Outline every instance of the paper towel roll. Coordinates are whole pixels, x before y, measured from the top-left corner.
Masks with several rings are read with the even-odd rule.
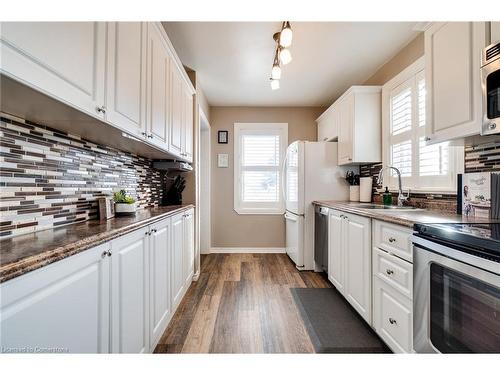
[[[360,202],[371,202],[372,198],[372,177],[361,177],[360,180]]]

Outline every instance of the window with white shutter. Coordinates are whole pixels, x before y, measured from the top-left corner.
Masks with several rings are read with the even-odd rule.
[[[241,214],[280,214],[284,212],[284,207],[281,180],[282,166],[287,144],[287,124],[263,123],[234,123],[235,135],[234,153],[235,159],[234,188],[234,210]]]
[[[456,191],[456,175],[463,166],[463,147],[453,147],[447,142],[436,144],[427,144],[425,140],[425,124],[426,118],[425,109],[426,91],[423,58],[422,58],[384,85],[382,92],[383,118],[383,164],[394,166],[400,170],[404,189],[410,188],[415,191],[434,191],[451,192]],[[387,175],[388,187],[393,190],[397,188],[397,177],[395,172],[391,170]]]

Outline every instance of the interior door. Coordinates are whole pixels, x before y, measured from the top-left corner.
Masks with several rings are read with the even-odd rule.
[[[166,327],[170,318],[171,312],[171,289],[170,280],[171,258],[171,224],[170,217],[151,226],[152,233],[150,241],[150,249],[149,253],[150,265],[150,334],[152,346],[157,343]]]
[[[109,244],[103,244],[30,273],[0,284],[0,347],[5,348],[54,348],[53,354],[59,349],[63,352],[76,353],[109,353],[109,258],[106,254]]]
[[[111,292],[112,308],[111,321],[112,353],[143,353],[149,351],[148,335],[149,329],[148,304],[149,300],[147,291],[149,282],[148,277],[149,272],[146,268],[148,264],[148,228],[143,228],[113,240],[111,245],[112,255],[111,259],[112,275]]]
[[[304,266],[303,236],[304,228],[304,217],[288,212],[284,214],[286,225],[286,253],[296,265],[299,268]]]
[[[168,150],[168,140],[170,124],[170,77],[170,67],[171,61],[163,36],[156,23],[148,23],[148,66],[147,78],[148,88],[147,92],[148,102],[147,116],[148,130],[148,140],[163,149]]]
[[[105,68],[106,24],[102,22],[2,22],[1,29],[0,54],[2,57],[1,72],[36,89],[98,117],[104,117],[103,112],[98,112],[97,108],[104,105]]]
[[[108,38],[106,104],[107,108],[106,117],[109,122],[136,136],[144,137],[146,132],[146,53],[147,41],[146,37],[147,29],[146,23],[138,22],[113,22],[108,24]]]

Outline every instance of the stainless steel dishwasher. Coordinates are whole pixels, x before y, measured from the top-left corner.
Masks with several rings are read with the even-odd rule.
[[[316,265],[322,269],[323,271],[328,272],[328,217],[329,209],[325,207],[319,206],[315,206],[314,245],[314,258]]]

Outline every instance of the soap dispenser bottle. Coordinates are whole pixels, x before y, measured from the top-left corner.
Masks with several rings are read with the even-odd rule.
[[[392,195],[389,191],[387,185],[383,194],[383,204],[386,205],[392,205]]]

